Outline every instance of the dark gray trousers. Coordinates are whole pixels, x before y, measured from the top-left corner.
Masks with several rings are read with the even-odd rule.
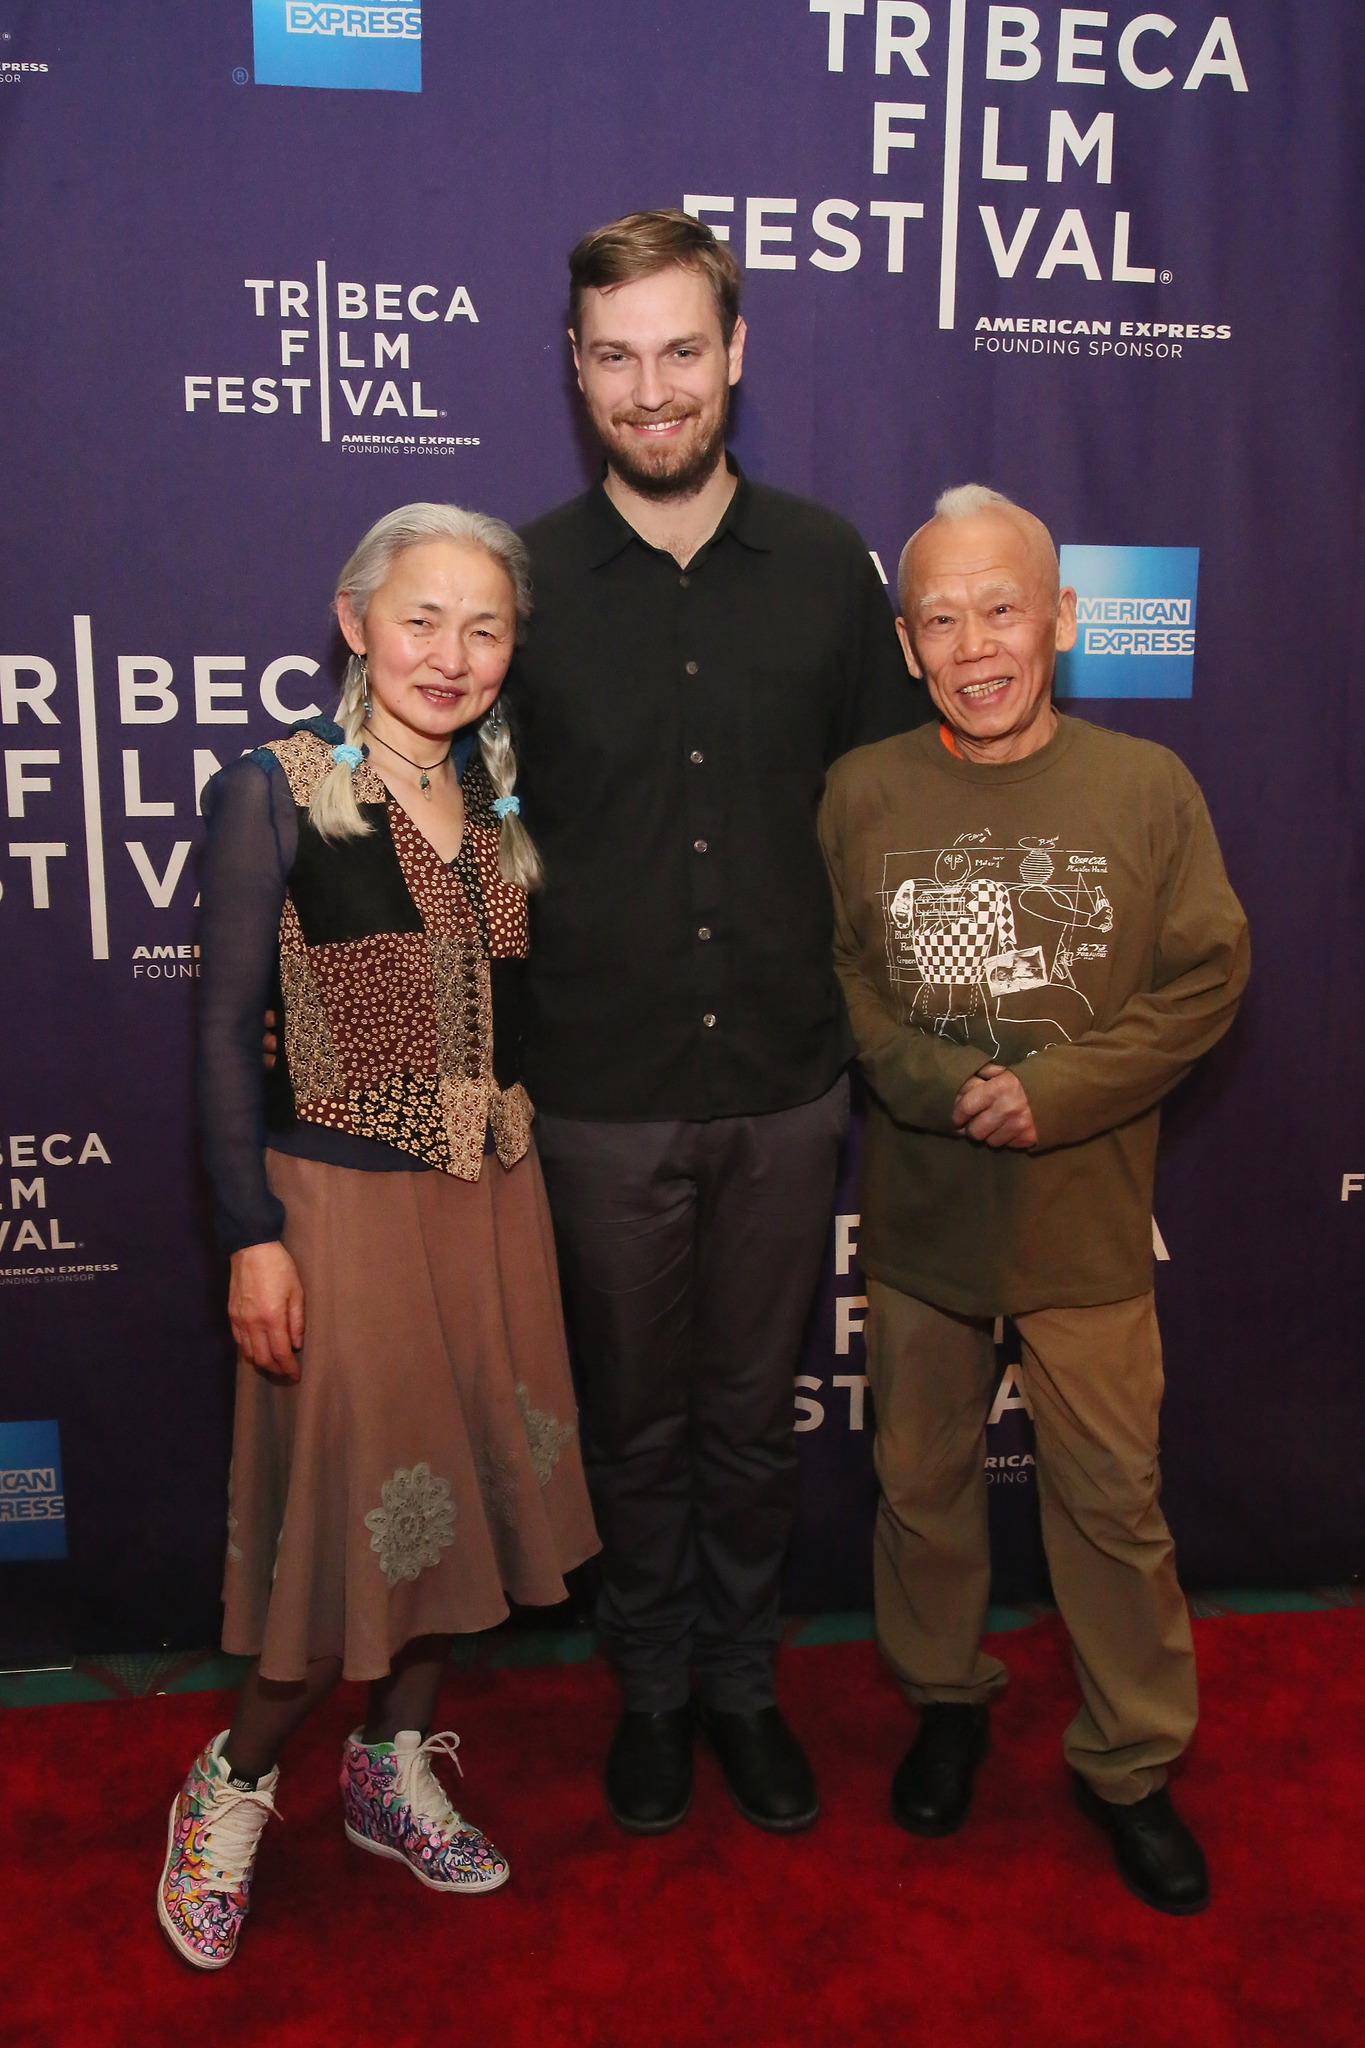
[[[780,1580],[796,1507],[794,1376],[831,1219],[839,1146],[848,1121],[848,1082],[843,1077],[827,1095],[791,1110],[710,1121],[611,1123],[540,1115],[534,1126],[555,1226],[566,1308],[582,1377],[584,1461],[603,1548],[598,1620],[631,1710],[666,1711],[686,1702],[693,1668],[704,1702],[716,1711],[751,1713],[773,1703],[772,1650],[777,1639]]]

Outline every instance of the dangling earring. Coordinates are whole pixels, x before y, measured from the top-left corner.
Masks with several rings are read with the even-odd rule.
[[[494,702],[485,717],[484,723],[486,729],[491,736],[496,736],[502,731],[504,722],[500,696]]]
[[[367,722],[371,717],[372,709],[368,686],[367,657],[362,653],[358,658],[360,666],[360,670],[364,708],[364,715]]]

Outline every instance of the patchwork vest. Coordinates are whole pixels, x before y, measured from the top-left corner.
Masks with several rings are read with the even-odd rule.
[[[532,1107],[518,1076],[517,984],[527,945],[526,897],[498,869],[498,828],[491,786],[476,750],[462,777],[467,823],[459,856],[448,867],[397,804],[368,759],[354,772],[355,799],[372,832],[363,838],[328,843],[306,815],[315,788],[332,769],[333,727],[322,720],[266,747],[287,777],[298,815],[298,845],[279,928],[276,1008],[283,1021],[280,1055],[267,1084],[267,1126],[279,1130],[297,1119],[381,1141],[460,1179],[478,1179],[489,1129],[503,1167],[512,1166],[529,1149]]]

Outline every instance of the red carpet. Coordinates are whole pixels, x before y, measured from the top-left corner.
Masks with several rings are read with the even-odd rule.
[[[887,1782],[910,1723],[868,1644],[790,1650],[781,1662],[780,1691],[820,1773],[825,1813],[813,1834],[785,1841],[754,1832],[730,1809],[711,1759],[700,1759],[694,1811],[681,1830],[657,1841],[630,1841],[604,1815],[597,1776],[616,1710],[612,1682],[601,1664],[476,1673],[453,1680],[446,1718],[462,1732],[467,1776],[457,1796],[511,1857],[512,1885],[483,1900],[442,1899],[343,1842],[335,1786],[339,1740],[358,1703],[350,1688],[300,1737],[281,1777],[283,1819],[266,1834],[251,1919],[236,1963],[217,1977],[198,1977],[172,1955],[155,1926],[153,1898],[169,1801],[194,1748],[228,1719],[228,1699],[207,1694],[9,1712],[0,1767],[4,1968],[0,2040],[50,2048],[238,2043],[340,2048],[451,2042],[514,2048],[735,2048],[740,2044],[1049,2048],[1326,2048],[1362,2041],[1365,1967],[1365,1609],[1197,1622],[1205,1719],[1178,1785],[1179,1802],[1204,1839],[1216,1883],[1213,1909],[1192,1921],[1155,1916],[1119,1888],[1104,1841],[1072,1810],[1057,1743],[1074,1697],[1063,1637],[1054,1623],[996,1639],[1014,1671],[968,1830],[937,1845],[904,1837],[886,1819]]]

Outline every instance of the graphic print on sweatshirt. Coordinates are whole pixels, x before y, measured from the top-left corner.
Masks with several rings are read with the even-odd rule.
[[[890,980],[901,1022],[981,1049],[1006,1062],[1078,1037],[1093,1025],[1098,990],[1107,980],[1108,936],[1114,928],[1114,912],[1103,885],[1108,860],[1087,849],[1062,848],[1057,840],[1028,835],[1012,846],[995,844],[989,829],[960,834],[952,846],[886,853],[883,860],[882,902]]]

